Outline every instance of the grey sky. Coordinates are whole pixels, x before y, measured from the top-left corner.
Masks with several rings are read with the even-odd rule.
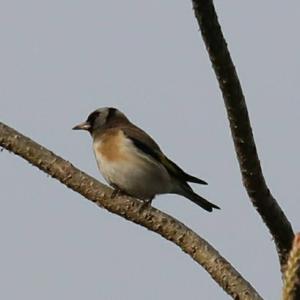
[[[0,105],[0,119],[73,163],[78,167],[101,180],[91,149],[91,139],[87,134],[71,131],[72,126],[85,119],[89,112],[101,106],[115,106],[124,111],[130,118],[153,136],[168,156],[189,172],[209,182],[207,187],[195,186],[196,191],[220,206],[222,210],[209,214],[180,196],[159,196],[153,205],[171,214],[189,226],[212,244],[252,283],[265,299],[279,299],[281,285],[278,261],[270,235],[250,203],[242,186],[222,99],[195,20],[190,1],[32,1],[1,1],[0,12]],[[1,189],[0,212],[0,298],[8,300],[23,299],[90,299],[219,299],[229,299],[206,272],[175,246],[143,228],[130,223],[97,207],[15,156],[5,151],[0,153],[0,175]],[[299,129],[300,7],[299,1],[289,1],[288,5],[278,1],[219,1],[215,3],[223,30],[244,89],[256,140],[265,175],[272,191],[295,228],[299,230]]]

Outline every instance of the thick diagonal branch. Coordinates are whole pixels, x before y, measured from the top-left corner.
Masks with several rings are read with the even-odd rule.
[[[176,244],[185,252],[191,256],[198,264],[202,265],[220,286],[230,295],[235,299],[262,299],[249,283],[241,277],[239,273],[207,242],[186,226],[170,216],[152,207],[144,207],[140,201],[129,197],[117,197],[112,200],[111,197],[112,190],[76,168],[70,163],[33,141],[5,125],[0,122],[0,145],[8,150],[13,152],[48,174],[55,178],[68,187],[84,196],[84,197],[109,211],[147,228],[157,233]]]
[[[196,17],[213,67],[222,92],[230,124],[231,131],[240,168],[244,185],[253,204],[269,229],[272,236],[275,242],[281,265],[282,271],[287,259],[291,247],[294,235],[291,225],[287,218],[267,187],[262,171],[255,144],[245,100],[239,80],[219,24],[214,6],[212,0],[194,0],[193,5]]]

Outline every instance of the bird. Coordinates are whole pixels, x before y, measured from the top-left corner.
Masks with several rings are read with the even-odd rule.
[[[93,149],[99,170],[110,186],[114,188],[113,197],[118,193],[122,193],[139,199],[150,205],[156,195],[165,194],[178,194],[190,200],[205,210],[210,212],[214,209],[220,209],[218,206],[210,202],[194,192],[188,182],[206,185],[205,181],[188,174],[164,154],[157,143],[147,133],[137,126],[132,123],[120,110],[112,107],[102,107],[90,113],[86,121],[77,125],[72,128],[74,130],[85,130],[89,132],[93,140]]]

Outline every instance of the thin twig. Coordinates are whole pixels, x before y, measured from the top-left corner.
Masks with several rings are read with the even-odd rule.
[[[139,201],[130,197],[118,196],[111,201],[112,190],[99,182],[90,176],[77,169],[73,165],[45,148],[0,122],[0,145],[10,151],[22,157],[29,162],[48,174],[57,179],[68,187],[84,196],[84,197],[109,211],[147,228],[159,234],[168,240],[176,244],[199,264],[204,267],[214,280],[234,299],[262,299],[250,284],[207,242],[190,229],[180,222],[172,217],[152,207],[146,207]]]

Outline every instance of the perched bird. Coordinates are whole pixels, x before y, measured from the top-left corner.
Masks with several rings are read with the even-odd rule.
[[[91,135],[93,139],[93,148],[99,169],[106,180],[117,192],[122,192],[150,203],[155,196],[159,194],[171,193],[182,195],[208,211],[220,208],[195,193],[187,182],[191,182],[201,184],[207,184],[206,182],[188,174],[179,167],[164,155],[157,143],[144,131],[129,121],[127,117],[121,112],[115,108],[106,107],[97,109],[89,115],[86,121],[74,127],[73,130],[87,130]]]

